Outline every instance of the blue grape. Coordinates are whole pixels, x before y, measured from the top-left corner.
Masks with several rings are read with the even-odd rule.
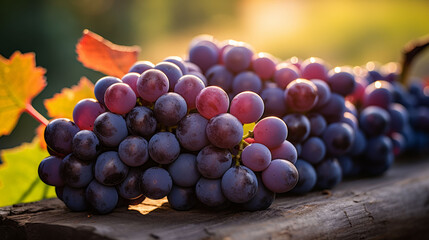
[[[148,148],[148,142],[144,138],[137,136],[128,136],[119,144],[118,151],[119,156],[122,162],[131,167],[135,167],[143,165],[147,161],[149,157]]]
[[[331,189],[340,183],[342,179],[342,172],[340,164],[339,164],[337,159],[333,158],[328,158],[324,160],[316,167],[317,178],[316,187],[320,189]]]
[[[260,119],[264,112],[264,103],[261,97],[257,94],[249,91],[245,91],[238,94],[232,99],[230,109],[230,113],[236,117],[243,124],[255,122]]]
[[[197,168],[197,159],[195,155],[187,153],[183,153],[169,166],[168,171],[172,179],[174,184],[181,187],[191,187],[195,185],[200,177],[200,174]]]
[[[160,199],[168,195],[172,188],[172,181],[171,177],[168,172],[164,169],[159,167],[152,167],[143,172],[141,179],[141,188],[144,195],[149,198],[154,199]]]
[[[207,71],[205,75],[206,76],[208,85],[213,86],[218,86],[228,92],[232,91],[232,84],[234,77],[234,75],[223,65],[215,65],[210,68]]]
[[[312,79],[311,82],[316,86],[317,90],[318,99],[316,104],[315,106],[316,108],[321,106],[327,103],[331,97],[331,90],[329,86],[325,81],[318,79]]]
[[[377,106],[381,108],[387,109],[392,102],[394,89],[391,83],[390,83],[386,81],[376,81],[366,86],[365,91],[363,98],[363,105],[364,107],[371,106]]]
[[[333,122],[337,121],[342,117],[344,112],[345,112],[345,101],[344,97],[338,94],[332,92],[331,96],[325,104],[321,106],[316,109],[316,112],[324,116],[328,123],[329,122]]]
[[[93,162],[83,161],[75,156],[74,154],[69,154],[63,159],[60,167],[61,171],[61,175],[67,185],[71,187],[78,188],[84,187],[88,185],[94,177],[93,172]]]
[[[284,100],[284,91],[281,89],[277,87],[268,87],[261,91],[260,97],[263,99],[264,105],[264,115],[267,116],[272,116],[281,117],[285,115],[286,111],[286,104]]]
[[[185,64],[185,62],[181,57],[177,56],[169,56],[162,61],[167,62],[169,62],[174,64],[179,67],[183,75],[188,74],[188,72],[187,68]]]
[[[259,76],[254,73],[250,71],[245,71],[240,73],[235,76],[232,82],[232,90],[234,94],[237,94],[241,92],[247,91],[251,91],[257,93],[261,92],[262,86],[262,82]]]
[[[310,136],[319,136],[323,133],[327,126],[327,123],[324,117],[321,115],[317,113],[311,113],[307,115],[308,120],[309,118],[310,124]]]
[[[355,138],[353,130],[349,125],[345,123],[341,123],[337,122],[338,123],[333,123],[329,125],[323,134],[322,138],[325,144],[328,153],[334,156],[339,156],[344,154],[348,152],[352,148]]]
[[[185,116],[179,123],[176,130],[176,136],[181,146],[186,149],[192,151],[198,151],[209,144],[209,141],[206,134],[206,127],[209,121],[197,113],[192,113]]]
[[[140,74],[141,74],[147,70],[152,69],[156,66],[151,62],[149,61],[136,61],[138,62],[134,63],[132,67],[130,68],[129,72],[134,72]]]
[[[141,136],[147,138],[151,137],[155,132],[156,131],[157,123],[152,110],[146,107],[142,106],[138,106],[134,108],[126,115],[126,124],[128,129],[132,134]]]
[[[205,88],[205,84],[204,83],[201,79],[196,76],[192,75],[183,75],[178,81],[174,89],[174,91],[182,96],[186,102],[186,103],[188,110],[196,108],[196,98],[200,91]]]
[[[255,211],[264,210],[268,208],[269,208],[274,201],[275,197],[275,193],[267,189],[262,182],[262,181],[261,177],[257,176],[258,182],[258,188],[256,194],[252,199],[247,202],[243,203],[241,206],[246,210],[251,211]]]
[[[62,187],[64,185],[64,181],[60,173],[60,168],[62,161],[62,159],[56,156],[51,156],[44,158],[40,163],[38,167],[38,173],[39,177],[45,184],[58,187]]]
[[[223,113],[216,116],[209,120],[206,129],[206,133],[209,140],[214,146],[221,148],[231,148],[240,143],[242,139],[243,133],[243,127],[239,120],[231,114],[227,113]]]
[[[310,134],[310,122],[308,118],[304,115],[299,113],[295,113],[293,114],[289,114],[283,117],[283,120],[287,126],[289,134],[288,135],[287,140],[293,143],[299,143],[305,140]]]
[[[258,171],[262,171],[268,167],[271,161],[271,153],[269,149],[264,145],[259,143],[254,143],[249,145],[244,148],[241,155],[241,159],[243,163],[243,165],[256,172]]]
[[[360,155],[365,150],[367,142],[366,138],[364,134],[361,130],[362,129],[357,129],[355,132],[355,140],[349,153],[350,155],[355,156]]]
[[[196,160],[196,165],[199,172],[203,177],[213,179],[220,178],[231,166],[232,160],[232,156],[229,150],[216,147],[212,145],[208,145],[201,150],[198,154]]]
[[[309,137],[302,145],[302,152],[300,156],[302,159],[312,164],[316,164],[323,160],[325,156],[326,152],[326,147],[324,143],[320,138],[316,137]]]
[[[233,46],[231,47],[226,49],[226,50],[223,54],[223,62],[227,69],[234,73],[238,73],[243,71],[247,69],[251,66],[252,57],[253,55],[253,51],[249,48],[245,46]]]
[[[299,78],[299,69],[293,65],[289,63],[281,63],[276,66],[276,70],[274,74],[274,80],[277,84],[279,88],[284,89],[288,86],[289,83],[298,78]]]
[[[367,146],[365,150],[366,162],[368,162],[372,164],[381,164],[385,163],[387,158],[390,157],[389,155],[393,154],[393,145],[391,139],[386,136],[382,135],[380,136],[379,136],[368,139]]]
[[[409,121],[409,117],[408,112],[404,106],[398,103],[394,103],[389,106],[389,107],[388,111],[390,116],[391,122],[389,130],[391,132],[402,132],[405,126]]]
[[[127,199],[135,199],[139,198],[142,194],[140,186],[141,170],[137,168],[130,168],[127,177],[118,185],[117,186],[117,190],[120,197]]]
[[[279,118],[275,117],[267,117],[260,120],[255,126],[253,130],[255,142],[263,144],[269,148],[274,148],[278,147],[285,141],[288,134],[288,129],[284,121]]]
[[[89,206],[88,201],[87,203],[85,192],[85,188],[73,188],[65,185],[62,191],[62,200],[68,208],[72,211],[79,212],[88,210]]]
[[[196,195],[199,201],[204,204],[210,207],[217,207],[223,205],[227,200],[224,195],[222,191],[221,183],[221,179],[208,179],[201,177],[203,178],[200,178],[196,185],[195,190]]]
[[[196,197],[195,190],[192,188],[187,188],[173,185],[173,186],[170,192],[167,196],[168,201],[171,207],[176,210],[183,211],[189,210],[195,207],[197,203],[197,199]]]
[[[96,82],[96,83],[94,87],[94,94],[96,98],[101,104],[105,105],[104,98],[107,88],[116,83],[122,83],[122,81],[118,78],[111,76],[106,76],[101,78]]]
[[[114,151],[108,151],[99,155],[96,161],[94,168],[94,175],[98,182],[104,185],[109,186],[113,186],[122,182],[127,176],[129,169],[129,167],[122,162],[119,157],[118,153]]]
[[[293,82],[289,83],[285,90],[284,95],[287,107],[296,112],[306,112],[310,110],[317,104],[318,98],[318,90],[315,84],[305,79],[300,78],[292,81]]]
[[[161,71],[157,69],[151,69],[146,71],[141,75],[137,81],[137,90],[140,97],[144,100],[150,102],[154,102],[162,95],[168,92],[169,88],[169,80],[167,76]]]
[[[206,72],[207,70],[218,62],[219,54],[219,50],[216,45],[212,42],[208,41],[200,41],[200,42],[191,47],[189,51],[189,61],[197,65],[202,71],[202,72]]]
[[[86,198],[90,205],[95,209],[97,213],[102,214],[106,214],[112,212],[116,206],[118,202],[118,193],[114,187],[105,186],[99,183],[94,179],[88,186],[86,190]]]
[[[359,173],[360,175],[361,168],[350,156],[346,155],[345,155],[338,158],[338,161],[341,167],[343,177],[353,177],[358,176]]]
[[[44,138],[47,145],[50,148],[61,156],[64,156],[72,152],[72,141],[75,134],[80,130],[76,124],[70,120],[66,118],[58,118],[49,122],[45,129],[44,134]]]
[[[390,122],[390,117],[388,112],[382,108],[381,108],[377,106],[370,106],[363,109],[360,115],[359,122],[361,128],[366,135],[371,136],[375,136],[385,134],[389,130]]]
[[[350,73],[346,71],[341,71],[341,68],[337,73],[337,71],[330,73],[330,75],[327,81],[328,82],[332,92],[338,93],[339,94],[343,96],[347,96],[353,92],[356,84],[354,76]],[[337,70],[337,68],[334,69]]]
[[[158,163],[163,164],[168,164],[173,162],[179,156],[180,152],[180,147],[179,143],[174,134],[167,132],[158,132],[150,139],[148,148],[151,159]]]
[[[273,159],[270,164],[262,173],[262,180],[265,186],[270,190],[276,193],[284,193],[289,191],[294,188],[298,181],[298,172],[295,166],[290,162],[286,160],[282,159]]]
[[[290,142],[286,140],[279,146],[280,147],[270,149],[271,153],[272,159],[284,159],[290,161],[294,165],[297,160],[298,156],[297,148]]]
[[[73,112],[73,120],[78,127],[82,130],[93,130],[94,122],[97,117],[102,113],[106,112],[104,105],[103,105],[96,100],[91,98],[81,99],[74,107]]]
[[[292,193],[303,194],[311,191],[314,187],[316,185],[317,177],[316,171],[312,165],[304,160],[300,159],[298,159],[295,164],[296,167],[299,175],[298,181],[294,188],[290,191]]]
[[[96,119],[94,123],[94,132],[98,138],[101,143],[105,146],[110,147],[117,147],[122,140],[128,136],[128,131],[125,119],[120,115],[109,112],[106,112],[99,115]]]
[[[57,198],[61,200],[61,201],[65,201],[63,199],[63,191],[65,186],[60,186],[62,187],[55,187],[55,191]]]
[[[156,64],[154,68],[155,69],[162,71],[167,77],[169,81],[169,91],[173,91],[175,86],[177,83],[179,79],[179,78],[183,76],[183,74],[179,67],[175,64],[170,62],[161,62],[157,64]]]
[[[157,121],[165,126],[172,126],[177,125],[178,122],[186,115],[187,111],[187,107],[186,102],[184,98],[178,94],[173,92],[169,92],[159,97],[156,101],[154,107],[154,111],[155,117]]]
[[[87,130],[82,130],[75,134],[73,138],[72,143],[72,147],[74,155],[78,157],[80,159],[90,161],[96,159],[97,155],[100,153],[101,147],[100,143],[97,137],[94,132]]]
[[[236,166],[227,170],[223,176],[221,181],[221,185],[222,191],[225,197],[230,201],[236,203],[243,203],[248,201],[252,199],[256,194],[258,187],[258,182],[256,176],[253,171],[244,166]]]

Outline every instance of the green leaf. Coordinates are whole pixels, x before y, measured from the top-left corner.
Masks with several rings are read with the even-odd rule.
[[[25,143],[15,148],[3,150],[0,152],[0,156],[4,163],[0,165],[0,207],[25,202],[37,201],[46,198],[55,197],[55,188],[45,184],[39,179],[38,172],[38,165],[45,157],[49,156],[48,151],[40,147],[39,138],[35,137],[31,143]]]

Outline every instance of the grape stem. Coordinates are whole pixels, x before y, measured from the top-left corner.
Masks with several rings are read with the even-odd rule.
[[[49,122],[48,120],[35,109],[34,108],[30,103],[27,103],[25,107],[25,111],[35,119],[45,126],[47,126]]]
[[[404,47],[402,54],[402,69],[400,77],[399,75],[399,80],[402,84],[406,84],[408,80],[408,77],[412,62],[414,61],[416,56],[420,54],[423,50],[429,46],[429,35],[426,36],[421,38],[410,42]]]

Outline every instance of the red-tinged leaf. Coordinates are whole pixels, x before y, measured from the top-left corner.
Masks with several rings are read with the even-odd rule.
[[[76,51],[78,55],[78,60],[86,67],[102,72],[102,73],[120,78],[127,73],[130,68],[137,60],[140,48],[136,46],[125,46],[117,45],[86,29],[83,34],[76,47]]]
[[[46,87],[46,82],[44,77],[45,69],[40,67],[36,67],[35,58],[35,53],[28,53],[22,54],[17,50],[8,60],[0,55],[0,136],[7,135],[11,133],[23,111],[27,111],[31,114],[37,118],[40,118],[46,121],[39,113],[35,111],[31,104],[32,99],[40,93]],[[41,116],[36,116],[38,114]]]

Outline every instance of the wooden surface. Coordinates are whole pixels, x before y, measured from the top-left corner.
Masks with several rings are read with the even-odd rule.
[[[171,210],[165,201],[148,201],[131,209],[119,208],[109,215],[92,215],[70,212],[59,199],[51,199],[38,202],[0,208],[0,239],[151,239],[318,239],[429,239],[429,159],[414,162],[397,164],[382,177],[345,181],[331,191],[318,191],[302,196],[279,196],[268,210],[253,212],[237,212],[232,209],[215,211],[201,208],[185,212]]]

